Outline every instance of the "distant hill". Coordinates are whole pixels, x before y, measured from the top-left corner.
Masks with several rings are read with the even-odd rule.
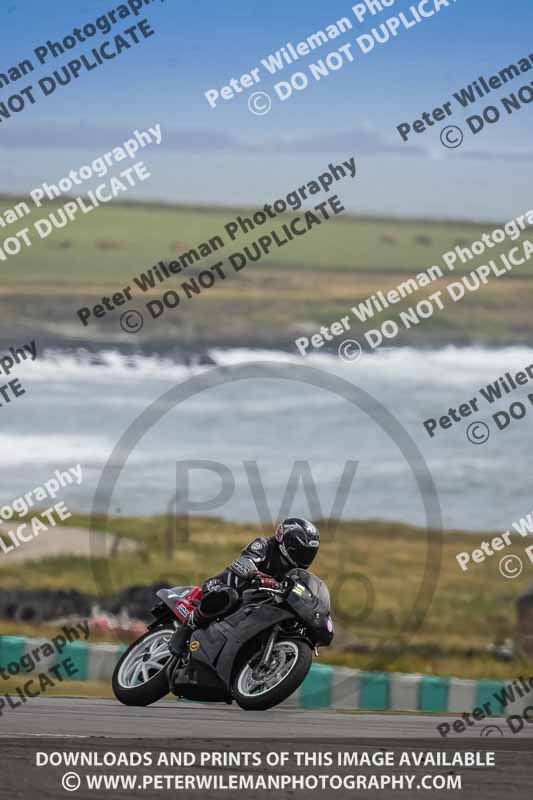
[[[492,224],[357,217],[343,214],[315,227],[281,246],[272,245],[268,254],[238,270],[228,269],[226,278],[156,320],[148,318],[134,341],[163,343],[178,340],[188,346],[258,343],[290,348],[295,337],[348,314],[351,306],[380,290],[386,292],[403,280],[434,265],[442,265],[442,254],[458,246],[466,247],[496,226]],[[251,217],[258,209],[244,209],[139,203],[106,204],[84,215],[80,210],[75,220],[40,240],[32,227],[36,220],[52,215],[61,222],[60,208],[67,200],[63,197],[60,204],[52,203],[13,224],[0,228],[0,243],[21,228],[30,227],[32,246],[0,263],[2,278],[0,293],[0,338],[40,330],[43,340],[67,345],[74,340],[112,343],[116,340],[134,342],[118,328],[119,312],[114,310],[83,329],[75,310],[98,303],[101,298],[133,285],[133,278],[158,263],[180,258],[191,265],[157,285],[147,297],[137,288],[131,306],[142,311],[144,304],[221,260],[275,230],[282,236],[282,226],[305,212],[271,219],[248,234],[231,241],[224,226],[240,217]],[[526,264],[446,309],[395,341],[417,345],[453,342],[481,341],[490,344],[533,341],[533,319],[530,313],[533,297],[530,266]],[[202,252],[200,244],[222,240],[225,246],[198,260],[186,254]],[[446,275],[447,280],[484,262],[478,259]],[[11,208],[24,198],[2,196],[1,209]],[[394,307],[395,313],[409,306],[408,300]],[[426,294],[441,288],[436,282]]]

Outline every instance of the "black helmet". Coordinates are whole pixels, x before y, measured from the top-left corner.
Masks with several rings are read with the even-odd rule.
[[[310,522],[301,518],[287,518],[277,526],[275,536],[281,553],[291,566],[307,569],[311,564],[317,554],[319,546],[319,530]]]

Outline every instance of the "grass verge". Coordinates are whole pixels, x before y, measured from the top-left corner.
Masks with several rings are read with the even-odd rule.
[[[527,587],[531,577],[527,570],[516,580],[505,580],[499,572],[497,558],[488,559],[463,573],[454,558],[459,551],[471,550],[493,534],[450,532],[444,534],[440,556],[436,547],[438,533],[400,524],[373,521],[341,522],[336,529],[321,523],[323,545],[313,568],[330,587],[336,630],[335,649],[321,652],[324,661],[350,666],[477,678],[503,678],[528,670],[528,664],[497,662],[485,652],[489,645],[516,636],[516,599]],[[201,584],[206,577],[219,573],[253,536],[268,533],[259,526],[237,524],[214,518],[192,518],[188,529],[177,519],[161,516],[148,518],[110,518],[107,530],[139,540],[144,546],[140,553],[95,558],[90,564],[83,558],[63,557],[9,566],[8,556],[0,572],[3,588],[76,588],[95,596],[112,596],[126,586],[164,581],[172,585]],[[428,607],[422,612],[420,625],[414,629],[410,622],[413,607],[420,596]],[[88,528],[89,518],[78,514],[67,522]],[[17,633],[15,624],[2,625],[2,632]],[[44,629],[27,627],[22,632],[42,635]],[[524,547],[522,537],[516,537],[513,553]],[[104,529],[104,519],[96,520],[96,528]]]

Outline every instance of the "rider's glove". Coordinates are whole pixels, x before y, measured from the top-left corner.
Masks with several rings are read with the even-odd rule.
[[[278,581],[271,577],[267,575],[262,573],[258,573],[254,579],[253,583],[259,587],[257,588],[264,588],[276,590],[281,590],[281,585]]]

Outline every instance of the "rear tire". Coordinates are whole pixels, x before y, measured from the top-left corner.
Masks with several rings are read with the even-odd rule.
[[[170,690],[167,677],[167,667],[172,657],[167,645],[169,640],[174,632],[174,627],[167,626],[154,629],[143,635],[126,650],[115,667],[112,679],[112,686],[115,696],[121,703],[131,706],[147,706],[161,699],[168,694]]]
[[[305,678],[310,668],[312,660],[312,649],[306,642],[299,640],[279,640],[274,645],[269,671],[263,674],[263,678],[254,678],[253,674],[255,665],[259,663],[263,650],[259,651],[248,657],[244,663],[238,668],[233,685],[233,696],[238,705],[245,710],[265,710],[273,707],[284,701],[298,688]]]

